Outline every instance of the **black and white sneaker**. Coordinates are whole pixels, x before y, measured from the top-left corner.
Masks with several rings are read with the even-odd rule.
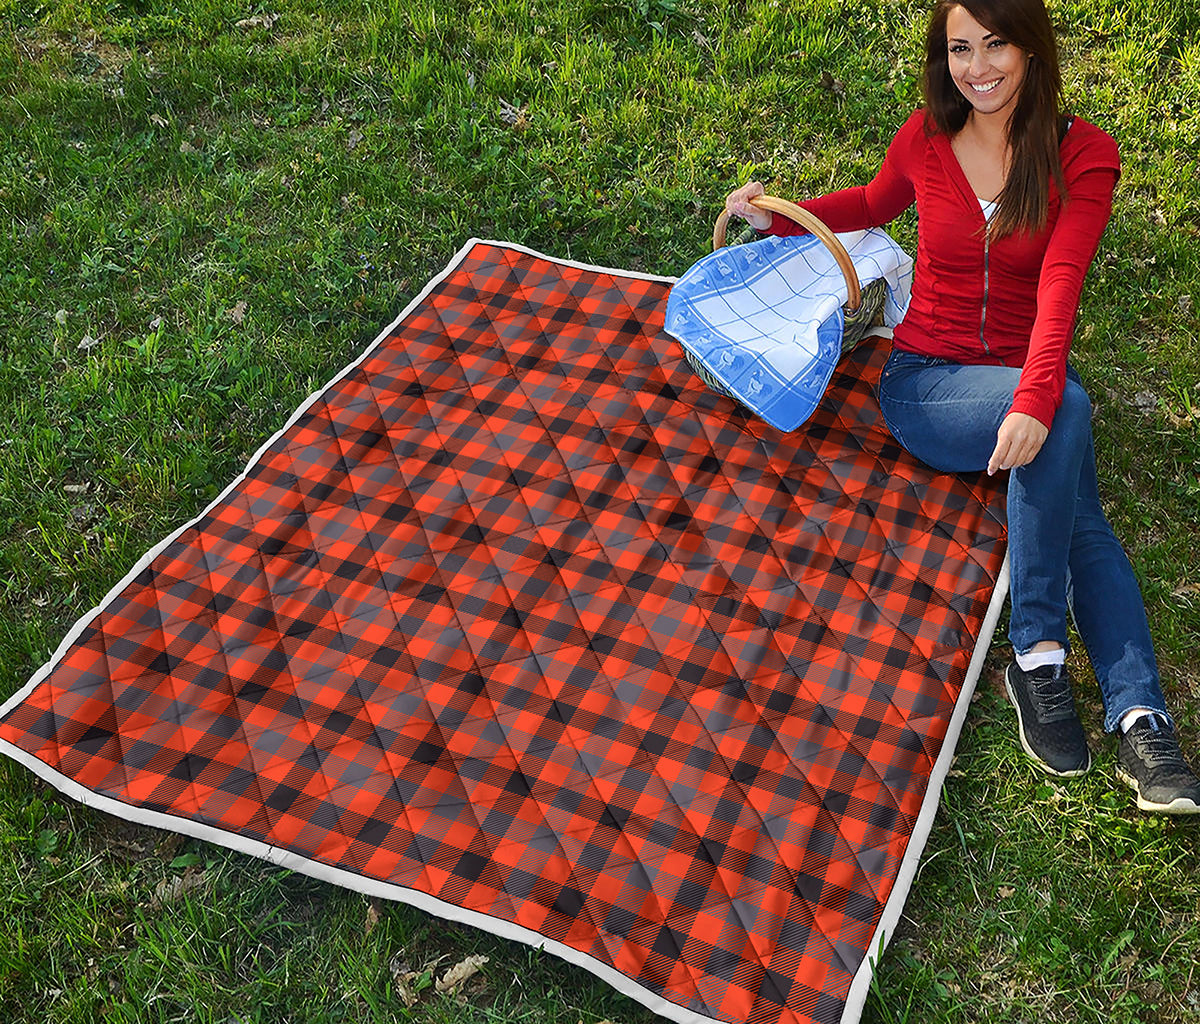
[[[1137,792],[1137,805],[1141,810],[1171,814],[1200,814],[1200,780],[1185,760],[1172,727],[1156,715],[1148,714],[1138,719],[1119,739],[1117,776]]]
[[[1091,755],[1083,728],[1075,709],[1069,673],[1065,665],[1042,666],[1026,673],[1014,661],[1007,669],[1005,680],[1006,691],[1017,712],[1021,744],[1026,753],[1048,773],[1061,777],[1072,777],[1084,774],[1091,767]]]

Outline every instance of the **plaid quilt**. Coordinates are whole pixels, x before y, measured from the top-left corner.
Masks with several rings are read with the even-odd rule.
[[[367,893],[390,897],[548,949],[581,964],[672,1020],[803,1024],[857,1019],[876,958],[900,914],[1002,596],[1005,537],[1002,493],[987,478],[940,475],[914,462],[885,432],[872,391],[888,342],[871,340],[843,362],[822,405],[803,431],[783,435],[702,386],[662,328],[669,280],[559,261],[514,246],[473,240],[358,360],[312,397],[204,513],[153,548],[69,634],[48,664],[0,709],[0,748],[67,793],[116,815],[224,844]]]

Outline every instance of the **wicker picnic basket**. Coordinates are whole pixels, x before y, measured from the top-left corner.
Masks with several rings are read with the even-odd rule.
[[[870,329],[878,324],[888,287],[882,277],[861,288],[852,259],[838,238],[819,218],[792,202],[775,196],[761,195],[750,200],[751,204],[763,210],[780,213],[796,222],[818,238],[831,252],[844,276],[849,298],[842,308],[844,319],[841,354],[846,354],[865,337]],[[683,354],[694,371],[711,389],[730,396],[729,390],[704,368],[699,359],[685,347]],[[715,222],[713,233],[713,251],[725,247],[729,213],[723,210]],[[736,242],[760,237],[748,226],[744,237],[739,237]]]

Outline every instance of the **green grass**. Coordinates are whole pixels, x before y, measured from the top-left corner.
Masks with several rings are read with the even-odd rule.
[[[227,0],[0,0],[0,648],[0,695],[14,692],[148,546],[200,510],[298,403],[344,364],[471,235],[506,239],[579,260],[675,275],[701,255],[722,195],[751,174],[794,198],[868,178],[895,128],[915,103],[925,5],[904,0],[746,0],[392,0],[240,6]],[[544,955],[392,905],[374,908],[361,897],[198,842],[126,825],[69,802],[8,761],[0,762],[0,1019],[8,1021],[416,1021],[649,1022],[651,1016],[584,973]],[[1003,648],[992,653],[900,931],[883,960],[867,1021],[1200,1021],[1200,829],[1140,816],[1112,779],[1112,742],[1099,736],[1096,691],[1079,662],[1101,765],[1089,778],[1060,787],[1039,777],[1016,752],[1013,717],[998,692]],[[1190,1],[1058,0],[1068,94],[1077,112],[1117,135],[1125,163],[1113,221],[1084,297],[1075,357],[1094,399],[1103,493],[1144,588],[1169,698],[1189,749],[1200,752],[1200,255],[1200,8]],[[460,999],[425,992],[410,1011],[390,980],[393,960],[419,973],[479,951],[491,959]],[[235,25],[256,12],[280,15],[270,28]],[[912,215],[894,227],[911,247]]]

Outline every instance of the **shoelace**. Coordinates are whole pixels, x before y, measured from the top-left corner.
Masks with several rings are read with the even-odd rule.
[[[1183,758],[1179,747],[1170,733],[1158,729],[1142,733],[1138,738],[1137,749],[1143,761],[1152,768],[1170,767],[1176,769],[1187,770],[1187,765]]]
[[[1064,712],[1073,711],[1073,699],[1068,676],[1064,673],[1047,678],[1034,675],[1032,679],[1034,695],[1041,713],[1049,717]]]

